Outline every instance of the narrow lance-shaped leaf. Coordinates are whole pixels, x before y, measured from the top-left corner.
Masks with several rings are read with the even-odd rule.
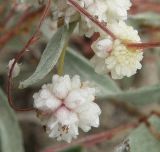
[[[0,88],[0,151],[3,152],[22,152],[24,151],[23,146],[21,134],[20,128],[16,119],[15,113],[13,111],[8,104],[6,96],[4,94]]]
[[[64,47],[67,45],[68,41],[69,38],[76,24],[77,23],[72,23],[69,27],[65,26],[59,29],[52,38],[47,45],[46,48],[43,53],[39,63],[35,71],[29,78],[24,81],[20,83],[19,88],[25,88],[38,82],[44,78],[53,68],[56,64],[59,58]]]

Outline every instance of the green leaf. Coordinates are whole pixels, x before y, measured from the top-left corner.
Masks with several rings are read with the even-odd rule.
[[[44,78],[53,68],[56,64],[60,56],[62,51],[63,51],[63,48],[67,45],[68,41],[69,38],[76,24],[74,23],[69,26],[71,28],[67,28],[67,26],[65,26],[59,29],[52,38],[47,45],[47,46],[42,55],[39,63],[34,73],[26,80],[20,83],[19,88],[25,88],[38,82]]]
[[[109,97],[113,99],[120,101],[127,102],[128,102],[132,104],[141,105],[147,104],[155,102],[159,102],[160,100],[160,85],[151,85],[153,86],[144,87],[139,89],[131,90],[123,92],[120,93]]]
[[[145,125],[141,125],[141,126],[134,130],[129,137],[129,140],[130,152],[160,152],[160,140],[156,139],[147,128]],[[160,131],[160,119],[158,117],[154,116],[150,119],[150,121],[155,128],[156,126],[157,131]]]
[[[71,50],[67,51],[65,59],[65,67],[64,65],[65,73],[73,76],[73,75],[77,74],[81,76],[82,80],[86,80],[91,82],[97,89],[98,90],[97,95],[99,97],[106,97],[110,95],[112,95],[116,93],[120,92],[119,88],[116,84],[110,77],[106,75],[107,76],[100,75],[96,73],[95,72],[89,61],[80,54],[77,52],[70,49]]]
[[[23,148],[22,138],[20,128],[17,121],[15,114],[8,104],[7,101],[6,97],[0,88],[0,151],[3,152],[22,152],[24,151]]]

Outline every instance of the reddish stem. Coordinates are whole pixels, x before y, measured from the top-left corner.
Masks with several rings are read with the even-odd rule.
[[[80,13],[84,15],[88,18],[99,27],[105,32],[109,35],[110,35],[115,41],[116,37],[114,34],[114,33],[111,32],[104,24],[99,21],[98,20],[96,17],[94,17],[87,11],[76,2],[73,0],[68,0],[73,7]]]
[[[105,140],[109,140],[116,136],[118,134],[122,132],[123,131],[127,131],[125,130],[136,128],[138,125],[138,123],[133,123],[135,124],[126,124],[116,128],[103,132],[92,135],[90,135],[84,138],[80,139],[76,141],[74,141],[70,144],[62,144],[52,147],[50,147],[44,150],[43,152],[56,152],[61,151],[70,147],[78,145],[82,145],[88,147],[90,145],[96,144],[101,142]]]
[[[44,12],[42,16],[39,24],[36,29],[36,30],[32,36],[28,41],[22,50],[17,54],[9,72],[8,79],[7,91],[8,97],[8,101],[10,105],[14,110],[19,111],[29,111],[35,109],[31,107],[32,108],[24,108],[24,109],[16,107],[14,104],[11,93],[12,86],[11,81],[12,83],[12,76],[13,70],[15,66],[15,65],[21,58],[27,50],[30,45],[34,43],[32,42],[35,42],[35,38],[37,38],[37,36],[39,33],[40,28],[44,20],[48,13],[50,7],[51,1],[52,0],[48,0],[48,2],[45,8]]]
[[[160,47],[160,42],[151,42],[147,43],[134,43],[126,44],[127,46],[132,48],[139,49],[147,49],[156,47]]]

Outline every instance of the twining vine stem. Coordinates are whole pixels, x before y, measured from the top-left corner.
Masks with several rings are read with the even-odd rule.
[[[10,105],[14,110],[19,111],[30,111],[34,109],[35,108],[30,107],[32,108],[19,108],[15,106],[13,101],[11,93],[12,87],[12,76],[13,70],[15,66],[15,65],[21,58],[27,50],[29,46],[36,42],[38,40],[40,32],[39,34],[39,31],[41,26],[44,20],[48,14],[50,8],[51,2],[51,0],[48,0],[48,1],[44,10],[43,14],[37,27],[34,33],[30,39],[28,41],[24,47],[17,55],[15,58],[15,59],[12,65],[10,71],[9,69],[8,79],[7,90],[8,100]]]
[[[82,7],[76,2],[74,1],[76,0],[68,0],[69,3],[80,13],[89,19],[94,23],[105,32],[113,38],[113,40],[118,39],[120,38],[116,37],[116,35],[109,30],[106,25],[99,21],[96,17],[92,16],[89,12]],[[126,46],[131,48],[142,49],[152,48],[156,47],[160,47],[160,42],[151,42],[147,43],[147,42],[145,43],[125,43]]]

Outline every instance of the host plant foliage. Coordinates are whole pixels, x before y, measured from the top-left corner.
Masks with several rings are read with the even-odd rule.
[[[142,43],[140,36],[138,35],[138,31],[126,23],[127,17],[127,12],[132,5],[131,0],[51,0],[53,1],[48,0],[46,6],[48,6],[54,20],[48,18],[40,25],[39,29],[49,41],[42,55],[39,63],[34,73],[26,80],[21,82],[19,86],[21,88],[25,88],[41,80],[57,65],[57,74],[53,75],[51,83],[45,84],[42,87],[39,92],[33,95],[34,101],[34,107],[38,115],[38,117],[41,121],[50,137],[69,142],[79,134],[78,127],[82,129],[84,132],[88,132],[92,127],[99,127],[99,117],[101,113],[101,109],[99,107],[94,101],[96,95],[110,98],[121,98],[125,101],[129,97],[126,95],[134,96],[136,101],[141,99],[137,95],[139,92],[141,96],[146,90],[144,89],[133,92],[123,93],[109,77],[110,75],[112,79],[121,79],[125,77],[130,77],[136,74],[138,70],[142,68],[141,62],[143,58],[143,49],[151,46],[146,43]],[[66,53],[69,39],[73,33],[90,37],[97,32],[99,36],[94,42],[91,47],[95,53],[89,63],[82,57],[77,57],[70,49],[70,52]],[[17,62],[20,58],[15,58],[10,61],[8,67],[12,74],[10,76],[13,78],[17,76],[20,72],[20,68]],[[63,69],[65,57],[73,68],[71,69],[73,77],[69,75],[63,75]],[[90,63],[94,67],[96,74],[91,70]],[[23,2],[18,9],[23,9]],[[78,71],[74,70],[75,67],[79,67]],[[80,81],[85,78],[85,82]],[[69,60],[66,56],[70,56]],[[105,85],[109,85],[109,89]],[[91,74],[86,75],[87,72]],[[95,81],[94,83],[90,81]],[[35,5],[38,5],[34,2]]]

